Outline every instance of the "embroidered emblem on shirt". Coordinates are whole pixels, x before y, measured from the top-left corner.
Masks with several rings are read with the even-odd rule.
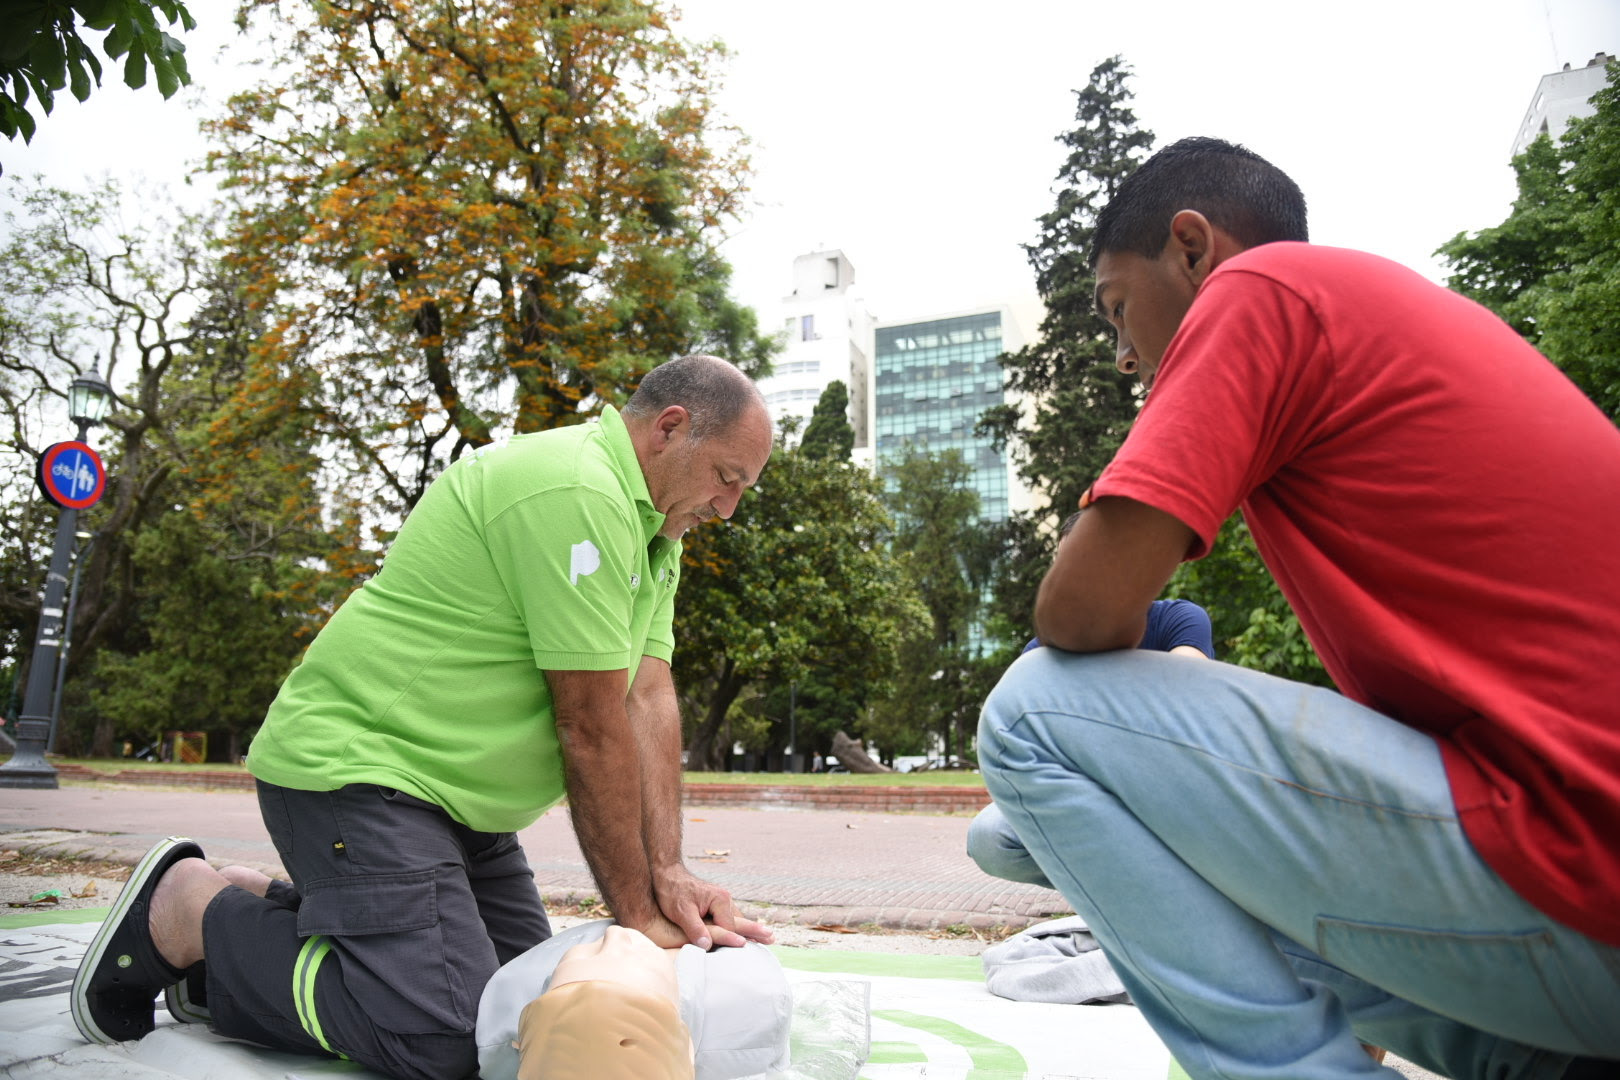
[[[600,552],[591,541],[585,540],[571,546],[570,553],[570,583],[577,586],[578,579],[582,576],[588,576],[600,568]]]

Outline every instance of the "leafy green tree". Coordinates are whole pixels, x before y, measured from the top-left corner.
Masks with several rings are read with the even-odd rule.
[[[191,81],[184,58],[184,45],[159,27],[156,17],[160,12],[171,27],[177,21],[189,32],[197,25],[181,0],[14,0],[5,5],[5,36],[0,38],[0,133],[13,140],[19,132],[30,142],[38,123],[29,111],[30,93],[44,115],[52,112],[55,93],[67,88],[81,102],[88,99],[93,85],[100,86],[101,64],[81,35],[81,28],[107,32],[101,47],[110,60],[124,57],[124,81],[131,89],[145,86],[149,65],[165,100]]]
[[[1331,687],[1332,683],[1299,623],[1261,559],[1242,516],[1236,514],[1224,524],[1209,554],[1200,561],[1182,564],[1166,589],[1166,597],[1188,599],[1204,607],[1210,616],[1219,659],[1301,682]]]
[[[229,255],[267,319],[237,411],[246,428],[288,404],[326,444],[330,469],[347,468],[367,504],[385,513],[407,511],[446,462],[508,430],[540,430],[585,419],[606,403],[620,402],[650,366],[684,352],[716,352],[750,370],[762,370],[774,345],[758,333],[753,314],[728,298],[729,268],[716,252],[721,224],[740,209],[746,168],[737,139],[712,116],[711,93],[722,46],[685,41],[673,31],[671,11],[652,0],[362,1],[340,4],[246,0],[242,18],[255,20],[278,64],[262,86],[233,98],[226,116],[210,125],[233,210]]]
[[[808,715],[801,747],[839,727],[859,737],[867,701],[886,692],[898,672],[900,644],[920,631],[927,617],[883,543],[891,524],[881,502],[879,482],[859,466],[778,448],[757,486],[745,494],[732,520],[703,527],[688,535],[676,619],[675,670],[688,726],[688,766],[694,769],[718,769],[740,730],[756,748],[785,744],[785,711],[762,709],[761,694],[797,684],[836,697],[848,715]]]
[[[231,279],[204,251],[207,223],[191,217],[170,221],[144,200],[142,226],[121,225],[121,193],[110,186],[85,196],[40,187],[26,190],[0,255],[0,404],[8,421],[0,435],[0,460],[7,466],[0,508],[0,617],[14,643],[31,642],[54,512],[32,493],[32,462],[46,443],[69,434],[60,397],[96,347],[117,398],[112,413],[90,436],[109,466],[108,492],[79,522],[94,538],[82,553],[59,747],[105,757],[125,737],[149,737],[173,727],[208,730],[226,750],[250,733],[301,642],[336,602],[327,583],[356,560],[340,527],[326,527],[313,484],[320,460],[296,429],[265,428],[254,441],[226,440],[213,432],[220,411],[237,393],[258,322]]]
[[[1543,136],[1513,161],[1519,192],[1509,216],[1499,225],[1471,235],[1461,233],[1438,249],[1454,271],[1450,286],[1492,309],[1562,369],[1606,414],[1620,422],[1620,287],[1620,65],[1609,64],[1606,86],[1593,97],[1596,114],[1573,121],[1557,146]]]
[[[830,458],[841,461],[849,461],[855,439],[854,430],[848,419],[849,395],[846,383],[835,379],[821,393],[799,447],[806,455],[816,458]]]
[[[1086,263],[1097,215],[1150,150],[1154,135],[1140,127],[1130,106],[1129,67],[1116,55],[1096,66],[1085,89],[1077,91],[1076,127],[1056,138],[1070,151],[1056,178],[1057,189],[1055,207],[1039,219],[1041,233],[1036,243],[1025,246],[1046,311],[1036,342],[1001,358],[1009,389],[1035,403],[1034,424],[1026,423],[1018,405],[995,406],[983,415],[978,429],[1012,450],[1025,480],[1047,496],[1060,516],[1069,512],[1122,442],[1139,406],[1135,378],[1116,371],[1113,328],[1094,309],[1095,276]]]
[[[172,419],[158,387],[189,339],[178,309],[184,306],[204,260],[195,228],[153,226],[118,228],[118,194],[114,188],[83,195],[30,186],[7,216],[7,239],[0,253],[0,407],[8,420],[0,437],[4,499],[0,507],[0,563],[7,575],[0,589],[0,606],[20,643],[32,642],[38,614],[39,589],[54,538],[47,530],[57,515],[33,494],[32,466],[47,445],[72,435],[63,403],[72,378],[90,368],[100,350],[104,373],[117,394],[114,410],[89,437],[108,464],[109,482],[103,500],[79,517],[80,528],[99,535],[79,573],[80,587],[73,634],[73,666],[80,666],[125,623],[128,613],[131,535],[158,512],[165,494],[161,489],[173,466],[159,445]],[[111,730],[98,743],[105,750]]]
[[[902,641],[902,664],[893,695],[877,704],[869,734],[886,756],[925,750],[937,735],[947,757],[961,753],[971,738],[982,697],[975,632],[994,564],[993,532],[979,522],[980,499],[971,482],[972,471],[959,450],[931,453],[913,450],[884,470],[888,485],[886,498],[895,522],[889,545],[900,562],[907,584],[930,615],[925,630]]]

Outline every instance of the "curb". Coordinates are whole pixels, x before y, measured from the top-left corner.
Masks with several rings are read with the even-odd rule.
[[[906,906],[838,905],[795,906],[738,900],[735,907],[743,917],[768,924],[798,926],[841,925],[858,931],[863,925],[908,932],[935,932],[964,927],[972,931],[1010,928],[1013,932],[1055,917],[1051,912],[1029,914],[922,908]],[[134,866],[145,851],[122,850],[110,843],[112,835],[41,829],[4,834],[6,843],[23,854],[51,858],[99,861]],[[548,906],[579,905],[600,899],[595,889],[550,887],[542,889],[542,901]],[[224,856],[207,859],[215,867],[234,862],[276,877],[283,874],[282,866],[248,858]]]
[[[975,813],[991,802],[988,792],[981,788],[950,786],[833,786],[688,783],[683,786],[683,805],[754,808],[821,809],[883,813],[923,813],[942,814]],[[147,787],[199,788],[253,791],[256,783],[249,773],[234,771],[151,772],[139,769],[103,773],[75,763],[55,765],[61,778],[90,783],[125,784]]]

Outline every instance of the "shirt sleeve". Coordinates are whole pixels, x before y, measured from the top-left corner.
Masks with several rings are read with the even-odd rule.
[[[1093,487],[1095,496],[1126,496],[1171,514],[1197,533],[1187,558],[1206,555],[1221,524],[1251,492],[1303,451],[1334,404],[1332,365],[1322,362],[1322,332],[1317,317],[1306,302],[1273,278],[1240,269],[1214,273],[1205,283],[1166,354],[1150,396],[1121,449]]]
[[[639,658],[632,655],[632,576],[639,539],[628,509],[602,493],[586,488],[568,487],[539,492],[503,510],[485,528],[486,539],[503,585],[526,627],[536,666],[543,670],[629,670]]]

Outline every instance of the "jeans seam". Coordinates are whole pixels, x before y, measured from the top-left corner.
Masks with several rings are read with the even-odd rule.
[[[1033,716],[1066,718],[1105,727],[1129,735],[1158,741],[1185,751],[1199,754],[1223,766],[1312,795],[1366,809],[1376,810],[1416,820],[1449,823],[1457,821],[1455,815],[1413,810],[1317,789],[1294,780],[1272,774],[1264,770],[1229,759],[1205,747],[1180,741],[1162,734],[1143,731],[1106,720],[1081,714],[1043,710],[1022,712],[1004,731],[1008,731]]]

